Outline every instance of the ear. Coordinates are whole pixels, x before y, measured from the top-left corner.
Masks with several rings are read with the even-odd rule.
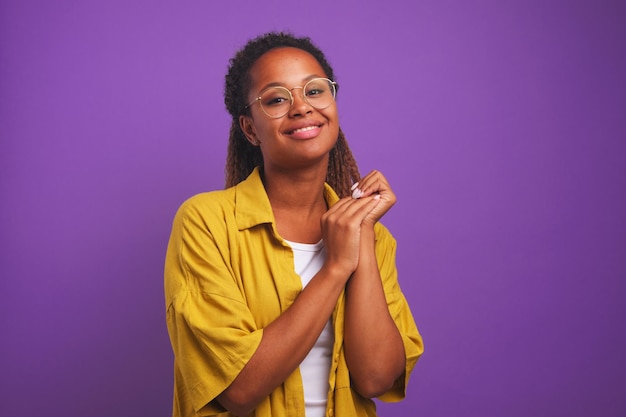
[[[249,142],[254,146],[259,146],[260,142],[258,139],[252,118],[248,116],[242,115],[239,118],[240,127]]]

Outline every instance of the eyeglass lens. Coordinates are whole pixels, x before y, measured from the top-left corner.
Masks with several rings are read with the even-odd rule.
[[[293,98],[290,90],[284,87],[270,87],[261,93],[259,102],[263,111],[269,116],[273,118],[278,118],[283,116],[288,113],[292,105]],[[302,89],[304,99],[313,107],[317,109],[323,109],[331,105],[335,96],[335,86],[330,80],[323,78],[319,78],[308,81]]]

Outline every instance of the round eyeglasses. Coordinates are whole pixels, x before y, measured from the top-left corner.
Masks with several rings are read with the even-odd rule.
[[[320,110],[329,107],[335,99],[337,83],[325,78],[315,78],[310,80],[303,86],[298,86],[291,89],[279,86],[271,86],[261,91],[256,99],[244,107],[245,111],[256,102],[258,102],[262,111],[270,118],[279,118],[285,116],[290,110],[294,102],[292,91],[295,89],[303,89],[303,99],[310,105],[316,109]]]

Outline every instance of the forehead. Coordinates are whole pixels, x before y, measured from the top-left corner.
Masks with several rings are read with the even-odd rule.
[[[297,85],[306,79],[312,76],[327,77],[322,67],[313,55],[301,49],[290,47],[281,47],[269,51],[262,55],[253,65],[250,70],[250,78],[252,82],[252,88],[263,86],[271,83],[282,84],[290,86]]]

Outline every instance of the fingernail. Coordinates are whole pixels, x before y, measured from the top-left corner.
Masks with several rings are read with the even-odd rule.
[[[353,184],[351,188],[351,190],[355,190],[358,186],[359,183],[357,182]]]
[[[354,189],[352,194],[352,198],[356,199],[360,198],[363,194],[363,193],[360,189],[356,188],[357,189]]]
[[[381,194],[377,194],[374,196],[374,200],[379,200],[381,196],[379,195]]]

